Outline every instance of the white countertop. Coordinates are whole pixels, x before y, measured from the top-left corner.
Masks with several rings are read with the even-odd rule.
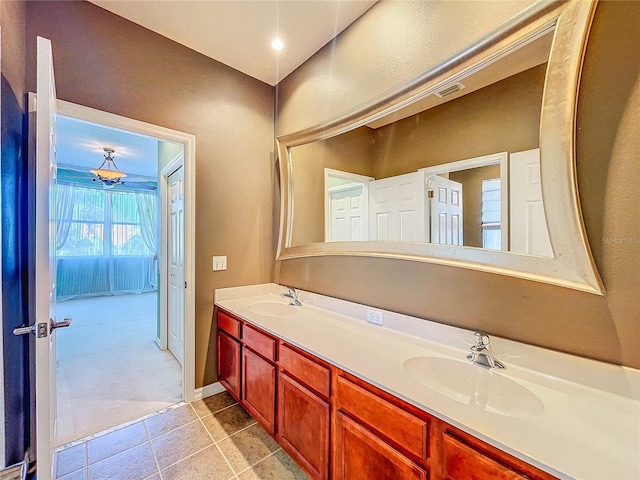
[[[261,303],[288,303],[278,295],[284,288],[273,283],[216,290],[215,304],[277,336],[473,435],[553,475],[567,479],[640,480],[640,371],[574,356],[495,337],[491,338],[493,354],[508,367],[498,373],[532,392],[542,403],[544,409],[529,416],[513,417],[491,412],[475,405],[464,404],[439,393],[413,379],[404,369],[403,364],[411,358],[428,356],[464,360],[470,345],[474,343],[473,332],[383,310],[385,327],[365,323],[366,306],[306,292],[299,293],[303,305],[291,316],[280,318],[254,314],[249,307]]]

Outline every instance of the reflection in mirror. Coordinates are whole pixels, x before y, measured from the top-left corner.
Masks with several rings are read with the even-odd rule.
[[[544,211],[540,178],[539,132],[546,68],[554,32],[550,29],[499,59],[397,111],[343,134],[290,148],[293,192],[293,219],[290,246],[321,242],[353,241],[422,242],[472,247],[549,257],[553,257]]]

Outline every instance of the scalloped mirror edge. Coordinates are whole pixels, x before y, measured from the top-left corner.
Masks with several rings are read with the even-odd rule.
[[[278,136],[276,140],[280,160],[281,190],[281,214],[277,261],[311,256],[340,255],[388,258],[441,264],[520,278],[603,295],[605,290],[592,257],[581,213],[577,187],[575,145],[577,98],[584,54],[597,0],[573,0],[568,2],[550,1],[538,2],[473,44],[416,77],[368,103],[321,124],[294,133]],[[555,31],[545,79],[540,123],[541,179],[547,225],[554,255],[553,259],[471,247],[431,244],[384,242],[332,242],[290,246],[293,220],[293,181],[290,148],[329,138],[362,126],[395,111],[492,62],[553,28]]]

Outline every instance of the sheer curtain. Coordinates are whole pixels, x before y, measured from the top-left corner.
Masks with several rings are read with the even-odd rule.
[[[157,253],[158,235],[158,206],[157,195],[144,192],[136,192],[135,196],[140,220],[141,233],[145,244],[149,251],[153,252],[154,271],[158,269],[158,257]],[[154,286],[157,286],[157,277],[151,281]]]
[[[74,209],[75,197],[75,189],[73,185],[62,185],[58,184],[56,192],[56,250],[60,250],[61,248],[67,241],[72,223],[72,217]]]
[[[58,250],[58,261],[57,288],[59,300],[85,296],[110,295],[141,292],[157,290],[157,275],[156,248],[150,248],[143,232],[146,228],[152,242],[156,237],[152,233],[157,230],[158,216],[156,210],[152,216],[140,212],[138,205],[138,192],[110,190],[92,187],[76,186],[70,195],[66,188],[61,188],[65,196],[71,196],[71,207],[61,199],[57,204],[60,208],[57,218],[65,219],[64,226],[67,233]],[[157,205],[156,191],[140,193],[143,205]],[[63,205],[72,213],[63,212]]]

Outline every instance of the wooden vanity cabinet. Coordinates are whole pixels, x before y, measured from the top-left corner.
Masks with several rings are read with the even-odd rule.
[[[442,450],[442,477],[451,480],[481,480],[485,479],[500,480],[557,480],[556,477],[536,468],[531,465],[472,436],[444,422],[440,422],[442,426],[441,446]]]
[[[218,376],[221,383],[263,426],[313,480],[524,480],[551,480],[555,477],[483,441],[366,382],[223,311],[218,311]]]
[[[241,397],[241,346],[240,342],[241,332],[241,322],[237,319],[221,311],[217,311],[217,324],[218,326],[216,334],[217,346],[217,369],[218,379],[234,398],[239,401]]]
[[[241,404],[271,435],[275,435],[276,427],[276,367],[274,363],[276,358],[277,340],[252,326],[245,324],[243,330],[242,365],[242,389]]]
[[[281,343],[279,357],[278,408],[278,441],[282,446],[314,480],[328,480],[329,474],[331,405],[329,400],[331,372],[330,367],[288,345]]]
[[[336,416],[335,429],[335,439],[333,451],[333,480],[367,479],[427,480],[427,471],[416,464],[364,426],[339,411]]]
[[[431,417],[424,413],[420,416],[415,415],[393,397],[346,373],[340,372],[335,382],[335,391],[334,404],[336,409],[333,448],[333,480],[346,480],[355,478],[373,478],[405,480],[424,480],[428,479],[429,427]],[[358,477],[358,472],[362,472],[362,476]]]

